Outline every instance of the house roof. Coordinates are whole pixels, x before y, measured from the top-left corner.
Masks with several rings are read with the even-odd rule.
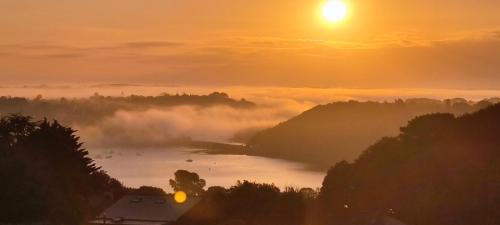
[[[384,216],[383,219],[384,225],[407,225],[402,222],[394,218],[386,216]]]
[[[118,224],[134,224],[130,221],[138,221],[142,223],[161,222],[168,222],[175,221],[197,203],[200,201],[199,197],[189,196],[187,201],[182,204],[175,202],[172,195],[162,196],[152,196],[126,195],[117,202],[102,213],[94,222],[103,221],[104,218],[108,218],[106,223],[110,224],[110,222]]]

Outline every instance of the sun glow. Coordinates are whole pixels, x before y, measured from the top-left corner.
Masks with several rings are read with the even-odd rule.
[[[346,16],[348,11],[347,6],[345,3],[340,0],[330,0],[324,4],[322,9],[323,17],[329,22],[337,22],[343,20]]]
[[[180,204],[184,203],[187,199],[187,194],[185,192],[181,191],[177,191],[176,193],[175,191],[174,198],[175,202],[179,203]]]

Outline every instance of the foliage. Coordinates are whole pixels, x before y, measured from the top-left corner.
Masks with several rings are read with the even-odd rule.
[[[322,205],[323,225],[333,221],[344,224],[358,224],[357,221],[365,215],[382,215],[388,212],[394,217],[413,225],[457,225],[480,224],[489,225],[500,224],[500,154],[500,105],[496,105],[475,113],[457,117],[450,114],[431,114],[417,117],[409,122],[407,126],[403,127],[399,136],[390,138],[384,138],[367,149],[352,163],[340,162],[330,169],[324,180],[320,195],[320,200]]]
[[[282,192],[275,186],[271,184],[261,184],[243,181],[228,189],[221,187],[210,187],[206,192],[202,201],[179,220],[176,224],[181,225],[189,225],[202,224],[206,225],[227,224],[264,225],[284,224],[291,225],[303,225],[308,218],[308,208],[315,200],[308,195],[303,195],[311,190],[308,189],[300,190],[289,188]]]
[[[204,186],[205,188],[206,182],[204,179],[200,179],[199,175],[197,173],[191,172],[184,170],[177,170],[175,173],[175,180],[170,180],[169,182],[174,191],[183,191],[187,193],[189,195],[199,195],[203,194],[204,190],[203,191]]]
[[[123,186],[118,181],[111,178],[97,167],[88,156],[88,152],[82,148],[82,144],[74,134],[74,130],[60,125],[57,121],[51,122],[46,120],[39,122],[33,122],[32,118],[16,115],[0,118],[0,178],[2,182],[0,189],[0,198],[3,203],[0,207],[0,222],[14,222],[47,221],[57,224],[80,224],[100,210],[116,196],[123,194]]]
[[[155,187],[147,186],[142,186],[137,189],[129,188],[127,192],[127,194],[134,195],[141,195],[158,196],[166,196],[167,194],[163,189]]]
[[[46,118],[57,119],[63,123],[72,125],[79,124],[95,124],[107,117],[111,116],[116,112],[120,110],[145,110],[156,107],[167,107],[185,105],[201,106],[202,107],[218,105],[223,105],[236,108],[250,108],[255,107],[255,103],[244,100],[245,99],[238,100],[230,98],[226,93],[216,92],[208,95],[197,95],[179,94],[171,95],[166,93],[158,96],[151,96],[133,95],[121,97],[104,96],[97,93],[88,98],[72,99],[61,98],[59,99],[45,99],[40,95],[34,99],[18,97],[0,96],[0,115],[5,115],[13,113],[19,113],[33,116],[38,119]]]
[[[417,116],[430,113],[451,113],[455,115],[461,115],[465,113],[473,112],[490,105],[499,99],[492,99],[475,103],[460,99],[451,99],[442,101],[427,99],[409,99],[404,101],[400,100],[393,102],[359,102],[355,101],[343,102],[335,102],[330,104],[317,106],[299,115],[273,127],[260,132],[253,136],[247,143],[249,154],[288,159],[309,163],[321,169],[326,169],[340,160],[354,160],[363,150],[383,136],[394,136],[398,134],[398,129],[411,119]]]

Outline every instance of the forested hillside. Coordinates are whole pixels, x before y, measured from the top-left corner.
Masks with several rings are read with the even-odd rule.
[[[455,115],[461,115],[465,113],[473,112],[497,102],[496,98],[477,102],[470,102],[463,99],[452,99],[443,101],[426,99],[410,99],[405,101],[399,100],[390,103],[386,102],[337,102],[325,105],[319,105],[299,115],[272,128],[257,133],[247,144],[249,154],[275,157],[305,162],[321,168],[325,168],[341,160],[352,160],[371,144],[382,137],[397,135],[399,128],[405,125],[407,121],[417,116],[429,113],[451,113]]]
[[[382,139],[367,149],[352,163],[340,162],[330,169],[323,183],[320,198],[324,224],[334,224],[327,221],[336,221],[336,224],[359,224],[359,220],[369,215],[379,215],[388,214],[412,225],[491,225],[500,224],[500,104],[474,113],[458,117],[443,113],[420,116],[412,120],[403,128],[398,136]]]

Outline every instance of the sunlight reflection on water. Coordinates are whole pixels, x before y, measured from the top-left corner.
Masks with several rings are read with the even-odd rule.
[[[309,187],[316,188],[321,186],[325,173],[306,170],[304,164],[282,160],[251,156],[237,155],[219,155],[197,154],[188,149],[182,148],[171,148],[167,149],[127,150],[91,150],[91,155],[99,165],[113,177],[118,179],[127,186],[132,187],[138,187],[144,185],[159,187],[171,192],[168,179],[172,179],[176,170],[183,169],[198,173],[201,177],[207,181],[207,187],[212,186],[220,186],[229,187],[235,184],[239,180],[246,180],[258,182],[273,183],[281,188],[288,187]]]

